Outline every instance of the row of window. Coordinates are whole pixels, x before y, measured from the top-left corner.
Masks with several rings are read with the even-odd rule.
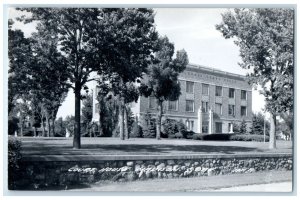
[[[194,82],[188,81],[186,83],[186,93],[193,94],[194,94]],[[214,86],[216,87],[215,92],[215,96],[223,96],[223,87],[221,86]],[[207,84],[202,84],[202,95],[209,95],[209,85]],[[235,89],[233,88],[229,88],[229,98],[235,98]],[[246,100],[247,96],[247,92],[245,90],[241,90],[241,99],[242,99]]]
[[[178,111],[178,101],[168,101],[168,110],[173,111]],[[186,100],[186,112],[194,112],[194,100]],[[149,97],[149,108],[151,109],[155,109],[157,108],[156,104],[156,100],[155,97]],[[209,109],[209,105],[207,101],[202,101],[201,104],[202,111],[203,113],[207,113]],[[235,105],[228,104],[228,115],[233,116],[235,115]],[[215,103],[215,113],[222,115],[222,104],[220,103]],[[246,116],[247,114],[247,110],[246,106],[241,106],[241,111],[240,109],[241,116]]]

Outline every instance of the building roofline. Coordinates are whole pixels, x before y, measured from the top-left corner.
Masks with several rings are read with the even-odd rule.
[[[221,74],[223,74],[231,76],[245,79],[247,77],[243,75],[242,75],[229,72],[220,70],[215,68],[210,67],[196,64],[192,63],[190,63],[187,65],[187,69],[188,68],[200,69],[206,71],[213,72]]]

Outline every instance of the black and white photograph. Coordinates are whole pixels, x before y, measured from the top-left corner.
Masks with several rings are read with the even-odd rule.
[[[116,6],[82,4],[78,5],[35,5],[15,4],[5,6],[4,29],[6,37],[4,75],[3,83],[5,92],[3,144],[8,155],[4,157],[6,190],[12,195],[16,192],[86,192],[111,193],[128,192],[133,195],[137,192],[185,194],[200,195],[205,193],[242,194],[292,195],[295,190],[295,105],[295,45],[296,31],[295,26],[297,11],[295,5],[199,6],[184,6],[124,5]]]

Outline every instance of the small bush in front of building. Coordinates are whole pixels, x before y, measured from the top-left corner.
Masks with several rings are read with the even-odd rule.
[[[183,133],[183,137],[187,139],[193,139],[193,135],[196,134],[195,132],[191,131],[184,131]]]
[[[225,134],[227,133],[221,134],[202,134],[196,133],[198,134],[195,134],[191,137],[195,140],[203,140],[218,141],[229,141],[231,136],[231,134]]]
[[[135,138],[141,138],[143,135],[142,127],[136,122],[133,122],[133,125],[132,130],[130,136],[130,137]]]
[[[165,120],[164,120],[162,124],[163,128],[165,134],[169,136],[167,137],[170,138],[169,135],[175,135],[177,133],[181,133],[185,139],[185,136],[186,128],[183,122],[182,121],[178,121],[173,119],[167,119]]]
[[[164,120],[162,124],[163,128],[164,131],[166,135],[173,135],[178,132],[178,128],[176,124],[176,120],[171,119],[168,119]]]
[[[245,120],[243,120],[240,125],[240,128],[239,133],[242,134],[247,134],[248,133],[247,129],[247,125]]]
[[[170,134],[169,133],[168,138],[173,139],[175,138],[175,134]]]
[[[183,137],[183,134],[179,132],[175,133],[175,138],[180,139],[184,138]]]
[[[240,128],[240,124],[236,123],[233,123],[233,132],[236,133],[240,132],[241,126]]]
[[[154,117],[149,113],[147,112],[143,117],[141,122],[143,135],[144,138],[154,138],[156,135],[156,121]]]
[[[231,135],[230,140],[235,141],[248,141],[263,142],[264,140],[264,136],[262,135],[245,134],[244,134],[233,134],[235,135]],[[269,136],[266,136],[265,139],[267,143],[269,140]]]
[[[222,134],[206,134],[203,136],[203,140],[207,140],[220,141],[228,141],[230,140],[231,134],[224,134],[220,133]]]
[[[192,139],[195,140],[202,140],[203,134],[196,133],[192,135]]]
[[[168,136],[165,132],[161,131],[161,135],[160,133],[161,138],[168,138]]]

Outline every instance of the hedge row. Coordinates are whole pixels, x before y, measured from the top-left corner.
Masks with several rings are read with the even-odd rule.
[[[197,133],[193,135],[193,139],[196,140],[202,140],[221,141],[250,141],[263,142],[264,140],[264,136],[262,135],[258,135],[242,134],[244,135],[238,134],[201,134]],[[269,136],[267,136],[265,137],[266,141],[269,141]]]
[[[247,134],[242,135],[236,134],[237,135],[232,135],[230,138],[230,140],[237,141],[249,141],[264,142],[264,137],[263,135]],[[269,136],[265,136],[266,143],[267,142],[269,141]]]

